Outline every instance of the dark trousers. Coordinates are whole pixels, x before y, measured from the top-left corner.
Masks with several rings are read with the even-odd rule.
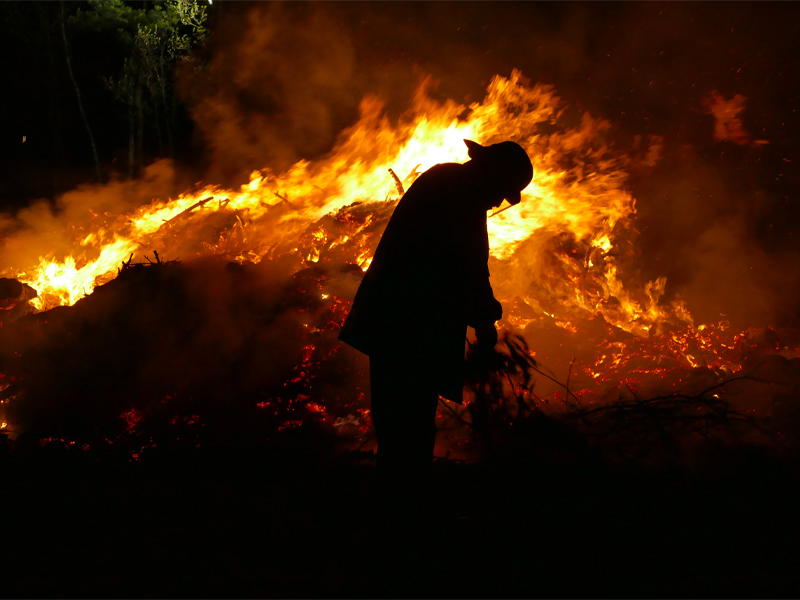
[[[436,386],[429,365],[422,364],[408,352],[385,352],[370,354],[371,410],[378,443],[378,470],[381,478],[423,478],[429,474],[432,462],[436,430],[435,420],[438,401]]]

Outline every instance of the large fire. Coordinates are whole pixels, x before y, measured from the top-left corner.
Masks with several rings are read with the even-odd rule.
[[[640,335],[679,309],[659,307],[658,301],[665,283],[661,280],[646,284],[642,290],[630,291],[621,284],[613,252],[615,239],[624,233],[635,211],[635,201],[624,189],[629,158],[613,155],[603,142],[602,133],[610,125],[585,114],[581,124],[547,135],[540,133],[542,124],[556,124],[563,107],[551,86],[526,86],[519,71],[509,78],[495,77],[483,102],[466,107],[452,102],[437,104],[427,97],[428,79],[417,92],[414,106],[395,127],[383,116],[380,98],[363,99],[360,122],[344,133],[340,142],[327,158],[315,164],[303,160],[284,173],[253,172],[250,183],[236,192],[211,185],[173,200],[156,200],[130,214],[113,215],[112,222],[97,226],[75,244],[75,250],[67,257],[42,257],[38,265],[15,265],[4,272],[34,287],[40,294],[32,303],[38,310],[72,304],[110,276],[129,255],[155,249],[168,253],[168,244],[157,247],[159,238],[180,224],[175,221],[213,211],[227,211],[259,232],[259,238],[237,246],[235,255],[222,239],[195,254],[225,253],[233,260],[261,261],[268,248],[293,237],[315,220],[354,202],[392,200],[422,172],[440,162],[464,162],[468,159],[462,139],[469,138],[486,144],[511,138],[527,149],[534,164],[534,179],[524,192],[522,206],[495,216],[489,221],[492,255],[507,260],[523,242],[544,233],[567,232],[586,249],[585,256],[568,267],[585,281],[569,281],[574,293],[564,300],[572,307],[602,315],[614,325]],[[266,232],[257,227],[278,206],[287,208]],[[369,264],[369,254],[353,257],[364,269]],[[613,310],[603,304],[612,296],[620,302]],[[565,158],[574,165],[565,169]],[[330,246],[341,241],[324,240]]]
[[[356,203],[377,203],[389,210],[417,176],[437,163],[468,161],[464,138],[485,144],[514,140],[528,150],[535,172],[519,206],[489,216],[492,284],[505,309],[504,325],[534,337],[544,324],[554,325],[568,334],[600,327],[599,341],[583,353],[567,375],[576,390],[612,381],[635,387],[644,377],[663,377],[668,370],[703,367],[719,376],[742,369],[740,347],[750,341],[748,334],[731,331],[725,323],[696,325],[680,298],[664,299],[666,279],[643,282],[625,271],[634,253],[636,201],[625,188],[631,167],[653,165],[659,158],[660,140],[656,135],[628,151],[614,150],[605,138],[611,124],[586,114],[573,119],[552,86],[528,83],[517,70],[509,78],[495,76],[483,101],[466,106],[450,101],[439,103],[429,98],[430,79],[421,82],[412,107],[394,124],[387,119],[380,98],[367,96],[361,103],[359,121],[343,133],[333,150],[322,161],[300,161],[284,173],[254,172],[249,183],[236,191],[209,185],[174,199],[158,199],[127,214],[86,215],[69,256],[43,255],[35,265],[8,265],[2,274],[31,285],[39,294],[31,303],[39,311],[74,303],[117,275],[118,267],[132,256],[157,251],[162,257],[188,259],[214,255],[241,263],[256,263],[293,253],[308,266],[339,248],[347,261],[367,270],[380,232],[371,227],[374,217],[348,222],[347,208]],[[321,223],[326,215],[337,216],[346,226],[335,229]],[[349,300],[324,294],[324,301],[346,307]],[[774,350],[795,357],[797,350],[785,347]]]

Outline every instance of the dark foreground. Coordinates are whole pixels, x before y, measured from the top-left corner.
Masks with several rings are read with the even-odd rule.
[[[592,461],[509,463],[489,467],[438,462],[432,486],[407,502],[393,523],[379,511],[371,464],[343,458],[327,463],[235,450],[163,456],[145,463],[98,464],[73,460],[65,450],[47,448],[27,456],[5,456],[3,468],[3,596],[24,597],[761,597],[797,597],[800,591],[800,561],[797,464],[794,460],[769,458],[751,449],[710,451],[691,468],[626,469]]]

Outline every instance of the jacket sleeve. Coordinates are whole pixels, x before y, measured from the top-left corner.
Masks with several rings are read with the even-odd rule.
[[[489,280],[488,273],[485,277],[476,280],[467,294],[466,309],[467,324],[474,327],[476,324],[485,323],[493,323],[502,318],[502,306],[499,301],[495,299]]]
[[[485,213],[481,212],[470,219],[469,230],[469,239],[470,243],[468,248],[469,264],[466,289],[465,308],[467,323],[471,326],[481,323],[494,323],[502,317],[502,305],[495,298],[490,284],[488,264],[489,254],[489,244],[486,217]]]

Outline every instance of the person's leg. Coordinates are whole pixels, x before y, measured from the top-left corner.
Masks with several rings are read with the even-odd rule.
[[[370,355],[372,416],[378,441],[378,478],[374,510],[376,519],[374,556],[377,571],[383,574],[387,581],[396,580],[398,573],[419,572],[421,568],[412,561],[422,552],[420,547],[424,522],[421,518],[419,486],[430,474],[436,430],[435,417],[438,397],[419,372],[419,363],[408,359],[406,355]]]
[[[426,385],[417,386],[413,393],[414,400],[408,403],[408,407],[405,416],[409,425],[405,431],[407,438],[407,463],[409,468],[420,477],[425,477],[429,475],[432,465],[436,431],[435,417],[438,404],[438,396],[432,386]]]
[[[401,356],[384,354],[370,356],[371,395],[372,399],[372,416],[378,442],[378,467],[384,476],[403,476],[424,477],[431,466],[436,432],[435,419],[438,397],[424,370],[417,364]]]
[[[388,356],[373,353],[370,358],[371,415],[378,443],[378,469],[381,474],[400,460],[402,453],[402,445],[401,438],[397,425],[399,419],[395,377],[392,358]]]

